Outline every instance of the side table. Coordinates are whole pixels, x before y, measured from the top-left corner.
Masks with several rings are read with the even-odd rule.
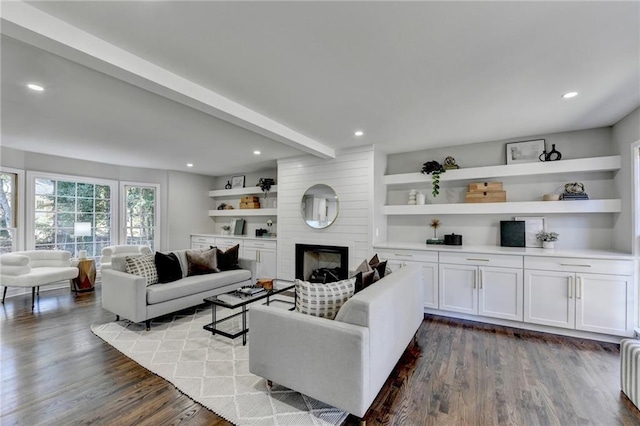
[[[96,272],[95,263],[94,259],[78,259],[77,262],[78,262],[77,266],[79,270],[78,277],[72,280],[73,284],[72,291],[77,293],[80,292],[89,292],[94,290],[95,281],[96,277]]]

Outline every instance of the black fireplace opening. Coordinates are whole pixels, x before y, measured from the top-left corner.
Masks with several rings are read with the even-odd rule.
[[[326,283],[339,281],[348,278],[348,247],[320,245],[296,244],[295,259],[295,278],[306,281],[320,283]]]

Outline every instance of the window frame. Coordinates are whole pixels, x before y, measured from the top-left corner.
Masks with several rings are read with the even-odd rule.
[[[160,223],[161,225],[161,192],[160,194],[161,185],[157,183],[126,181],[120,181],[119,190],[119,201],[120,205],[119,216],[121,220],[121,225],[119,229],[119,240],[125,244],[127,240],[126,211],[126,187],[129,186],[154,188],[155,192],[154,233],[154,251],[159,251],[161,246]]]
[[[15,249],[19,251],[25,250],[25,241],[26,235],[25,226],[26,224],[25,209],[26,202],[25,193],[26,182],[25,177],[25,171],[21,169],[17,169],[8,167],[0,166],[0,172],[15,174],[16,176],[16,207],[15,211],[16,225],[16,231],[17,235]]]
[[[111,241],[112,245],[118,244],[118,232],[120,219],[118,216],[119,189],[117,180],[102,179],[77,175],[70,175],[32,171],[27,171],[26,176],[27,176],[26,183],[27,187],[26,191],[27,199],[31,203],[31,207],[26,210],[25,231],[25,241],[26,247],[30,250],[35,250],[35,179],[46,179],[79,182],[109,186],[111,193],[110,203],[111,219]],[[102,255],[98,253],[94,257],[99,257]]]

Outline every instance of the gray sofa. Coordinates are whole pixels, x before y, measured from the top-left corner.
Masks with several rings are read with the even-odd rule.
[[[102,270],[102,307],[118,316],[134,322],[146,322],[147,331],[150,327],[151,319],[203,303],[202,299],[228,292],[243,286],[252,284],[256,275],[256,264],[255,260],[239,258],[239,264],[241,269],[203,275],[187,276],[188,266],[186,256],[186,250],[171,251],[176,254],[181,265],[183,279],[168,283],[160,283],[147,286],[145,277],[126,273],[126,265],[125,258],[114,258],[110,269]]]
[[[249,312],[249,369],[252,373],[362,418],[382,387],[423,321],[423,277],[418,266],[412,265],[401,268],[354,295],[340,309],[334,320],[312,316],[271,306],[253,306]]]

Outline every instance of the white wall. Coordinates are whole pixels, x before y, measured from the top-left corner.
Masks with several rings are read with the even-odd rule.
[[[613,126],[612,133],[613,144],[616,150],[622,157],[622,167],[616,177],[616,186],[618,187],[622,201],[622,213],[617,215],[614,226],[614,245],[617,250],[628,252],[632,252],[635,240],[638,236],[634,235],[634,229],[633,224],[635,208],[633,204],[634,197],[633,172],[633,163],[631,145],[640,140],[640,108],[637,108]]]
[[[295,275],[295,243],[345,246],[349,248],[349,269],[353,269],[366,258],[370,257],[372,248],[374,160],[374,155],[372,147],[347,150],[339,153],[335,159],[327,160],[306,156],[278,161],[278,219],[279,223],[278,240],[278,277],[284,279],[293,279]],[[304,191],[316,184],[326,184],[335,190],[339,199],[339,211],[336,221],[326,229],[314,229],[306,225],[301,216],[301,202]]]
[[[168,238],[165,247],[170,250],[186,248],[190,248],[190,233],[210,233],[214,231],[214,223],[208,216],[207,211],[214,208],[214,200],[208,197],[208,193],[212,186],[214,179],[207,176],[181,172],[169,171],[167,191],[168,195],[167,206],[169,219],[167,232]]]
[[[208,189],[213,186],[215,179],[209,176],[167,171],[163,170],[119,166],[91,161],[84,161],[68,158],[28,152],[4,147],[0,147],[0,165],[27,171],[34,171],[132,182],[160,184],[161,217],[160,234],[161,241],[160,250],[176,249],[189,247],[188,238],[189,233],[212,232],[213,228],[207,216],[210,201],[207,195]],[[174,242],[180,246],[173,246]],[[22,217],[22,222],[27,219]]]
[[[453,156],[461,168],[506,164],[506,142],[545,139],[548,151],[554,143],[563,160],[569,159],[613,155],[618,153],[612,141],[612,128],[596,129],[517,138],[506,141],[493,141],[469,145],[463,145],[406,153],[388,155],[386,174],[419,172],[424,162],[437,159],[441,164],[446,156]],[[547,230],[560,232],[560,238],[555,246],[561,249],[614,249],[614,222],[618,215],[608,214],[545,214]],[[523,201],[540,200],[544,193],[562,193],[565,182],[583,182],[591,199],[618,198],[620,193],[615,181],[613,172],[603,172],[550,177],[542,176],[503,179],[508,201]],[[453,232],[463,235],[463,244],[468,245],[499,245],[499,226],[501,220],[512,220],[515,215],[437,215],[443,225],[438,232],[439,236]],[[431,216],[388,216],[387,221],[388,240],[392,241],[423,242],[434,235],[428,226]],[[463,203],[467,182],[444,182],[438,196],[434,198],[431,194],[430,185],[411,185],[412,188],[422,190],[427,196],[427,203]],[[394,187],[387,192],[386,204],[406,204],[410,187]],[[430,180],[431,176],[425,176],[425,180]],[[540,216],[534,214],[520,216]]]

